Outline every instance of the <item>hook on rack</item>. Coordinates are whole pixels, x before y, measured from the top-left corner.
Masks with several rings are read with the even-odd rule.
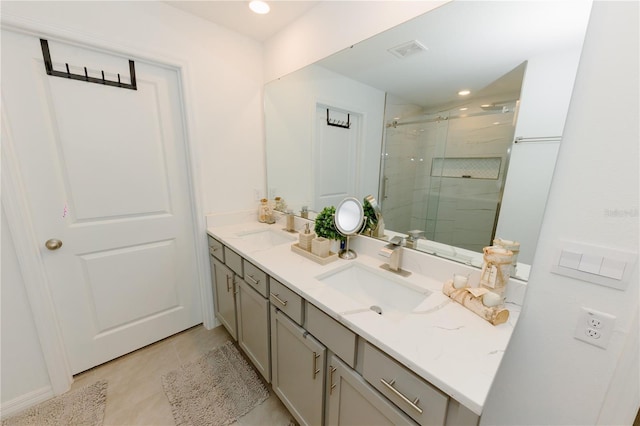
[[[327,108],[327,115],[326,122],[327,120],[327,125],[337,127],[348,129],[349,129],[351,124],[350,121],[350,114],[347,114],[347,121],[342,121],[330,118],[329,108]]]
[[[104,71],[101,70],[102,78],[89,77],[87,67],[84,67],[84,75],[71,73],[68,63],[65,63],[66,71],[67,72],[54,70],[49,48],[48,41],[44,39],[40,39],[41,47],[46,71],[47,75],[71,79],[88,82],[117,87],[133,90],[137,90],[137,87],[135,71],[135,64],[133,60],[129,60],[130,84],[121,82],[119,73],[117,74],[118,78],[117,82],[105,79]]]

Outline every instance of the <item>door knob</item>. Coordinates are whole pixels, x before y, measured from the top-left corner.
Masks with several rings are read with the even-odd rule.
[[[46,241],[45,245],[47,249],[52,250],[56,250],[60,248],[63,244],[61,240],[55,239],[50,239]]]

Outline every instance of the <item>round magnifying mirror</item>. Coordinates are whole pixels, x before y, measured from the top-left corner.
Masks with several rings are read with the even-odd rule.
[[[353,197],[347,197],[341,201],[336,210],[334,221],[337,229],[341,234],[346,236],[346,248],[339,253],[339,257],[346,259],[355,259],[357,256],[355,252],[349,249],[349,237],[356,234],[361,230],[364,219],[364,210],[362,205],[359,200]]]
[[[364,212],[362,204],[355,197],[348,197],[342,200],[336,209],[335,218],[335,223],[336,227],[341,234],[347,236],[356,234],[361,229],[364,218]]]

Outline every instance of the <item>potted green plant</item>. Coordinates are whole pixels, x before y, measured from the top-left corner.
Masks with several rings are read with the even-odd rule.
[[[339,233],[335,225],[334,219],[336,210],[335,206],[330,206],[324,208],[317,216],[315,220],[315,227],[314,229],[317,236],[326,238],[330,240],[345,241],[346,237]]]
[[[363,206],[365,221],[363,225],[363,228],[361,232],[365,233],[367,235],[371,235],[378,226],[378,218],[373,207],[366,197],[363,201]]]

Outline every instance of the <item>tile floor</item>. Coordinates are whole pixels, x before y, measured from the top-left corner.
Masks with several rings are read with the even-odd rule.
[[[222,325],[210,331],[200,325],[180,333],[75,376],[72,389],[76,389],[93,383],[98,380],[103,379],[108,381],[107,398],[104,426],[143,425],[175,425],[170,406],[161,384],[161,376],[185,363],[195,360],[210,350],[232,339]],[[274,393],[266,401],[238,420],[235,425],[287,426],[296,424],[293,418]]]

